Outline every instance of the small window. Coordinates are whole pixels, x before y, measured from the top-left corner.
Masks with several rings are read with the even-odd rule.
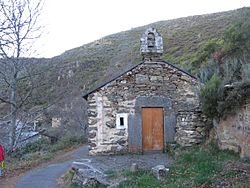
[[[124,126],[124,117],[120,117],[120,126]]]
[[[128,114],[126,113],[118,113],[120,114],[116,114],[116,128],[119,129],[126,129],[127,127],[128,122],[127,124]]]

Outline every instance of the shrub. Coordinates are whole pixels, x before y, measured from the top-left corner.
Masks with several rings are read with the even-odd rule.
[[[12,158],[19,158],[19,159],[23,157],[24,155],[37,152],[40,151],[47,151],[50,147],[49,143],[47,139],[45,139],[41,138],[43,139],[38,139],[38,140],[31,143],[29,143],[23,147],[22,148],[18,148],[14,151],[8,154]]]
[[[195,75],[199,78],[199,80],[204,83],[205,83],[212,78],[213,75],[216,74],[218,75],[219,73],[219,64],[215,61],[211,59],[210,59],[206,62],[208,63],[203,64],[200,69],[199,73]]]
[[[230,54],[231,53],[236,54],[240,53],[244,51],[248,51],[250,48],[250,22],[248,21],[244,22],[242,22],[236,23],[228,27],[225,31],[223,36],[224,42],[224,48],[226,52],[226,53]]]
[[[250,64],[246,64],[242,65],[242,71],[241,69],[243,80],[247,82],[248,81],[249,83],[250,79]]]
[[[223,101],[218,102],[218,106],[217,109],[220,116],[224,118],[231,114],[235,113],[236,110],[244,104],[247,98],[249,98],[250,90],[250,82],[240,82],[238,83],[233,85],[233,88],[229,90],[225,91],[224,90]]]
[[[220,98],[219,89],[221,83],[221,79],[219,76],[215,75],[213,75],[211,79],[207,82],[205,86],[201,91],[201,95],[202,107],[203,111],[207,116],[212,118],[214,117],[218,117],[218,113],[217,109],[219,98]]]
[[[215,38],[207,40],[205,43],[202,44],[200,48],[196,54],[196,57],[193,62],[193,65],[197,66],[197,65],[199,66],[203,64],[205,63],[203,62],[207,62],[207,61],[214,52],[220,49],[221,49],[223,41]]]
[[[59,150],[61,150],[67,148],[68,148],[75,145],[84,143],[86,142],[86,138],[84,136],[72,134],[66,134],[68,135],[64,135],[66,136],[64,137],[57,143],[51,146],[51,147],[50,151],[55,152]]]

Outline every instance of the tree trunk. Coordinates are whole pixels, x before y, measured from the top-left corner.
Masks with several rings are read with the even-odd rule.
[[[15,73],[16,71],[15,64],[13,68],[14,76],[12,79],[10,87],[10,104],[11,102],[10,109],[11,126],[10,129],[10,150],[13,150],[15,145],[16,137],[16,132],[17,116],[17,112],[16,95],[16,78]]]

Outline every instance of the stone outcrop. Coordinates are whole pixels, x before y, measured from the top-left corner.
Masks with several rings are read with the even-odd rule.
[[[106,176],[100,171],[91,166],[86,163],[81,163],[81,165],[78,165],[73,163],[71,169],[73,170],[74,174],[72,179],[72,183],[74,183],[78,185],[78,186],[91,187],[107,187],[111,184],[106,180]]]
[[[164,142],[167,143],[176,142],[182,145],[190,145],[200,143],[204,138],[206,132],[205,123],[205,118],[201,115],[199,95],[200,84],[195,78],[165,62],[146,61],[125,74],[88,95],[89,137],[90,155],[105,154],[111,154],[124,153],[129,151],[141,151],[141,141],[140,112],[141,107],[146,106],[157,106],[161,105],[164,109],[164,131],[166,131]],[[128,113],[128,128],[120,129],[116,129],[116,113]]]
[[[241,157],[250,157],[250,101],[236,112],[236,114],[229,116],[225,119],[220,120],[219,124],[215,124],[215,128],[217,136],[219,147],[222,149],[227,149],[232,150],[240,154]]]

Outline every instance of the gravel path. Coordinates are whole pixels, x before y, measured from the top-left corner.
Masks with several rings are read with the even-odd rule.
[[[132,154],[117,156],[99,156],[90,158],[92,166],[103,172],[110,170],[118,170],[125,169],[130,167],[132,163],[137,163],[139,167],[147,169],[151,169],[153,167],[157,165],[164,165],[168,168],[173,162],[173,161],[169,159],[165,153],[151,153],[153,154],[137,155],[132,155]]]
[[[60,187],[57,183],[58,178],[66,172],[71,166],[73,162],[77,162],[81,163],[83,161],[88,161],[87,163],[94,168],[99,170],[103,172],[111,170],[119,170],[127,168],[133,163],[138,163],[139,167],[148,168],[148,169],[156,165],[162,164],[168,167],[172,164],[172,161],[168,159],[167,155],[163,153],[159,154],[134,155],[128,154],[130,155],[112,156],[95,156],[97,157],[88,156],[88,151],[87,146],[83,146],[71,154],[71,160],[59,163],[49,165],[49,166],[34,170],[30,171],[20,178],[16,185],[16,188],[58,188]]]

